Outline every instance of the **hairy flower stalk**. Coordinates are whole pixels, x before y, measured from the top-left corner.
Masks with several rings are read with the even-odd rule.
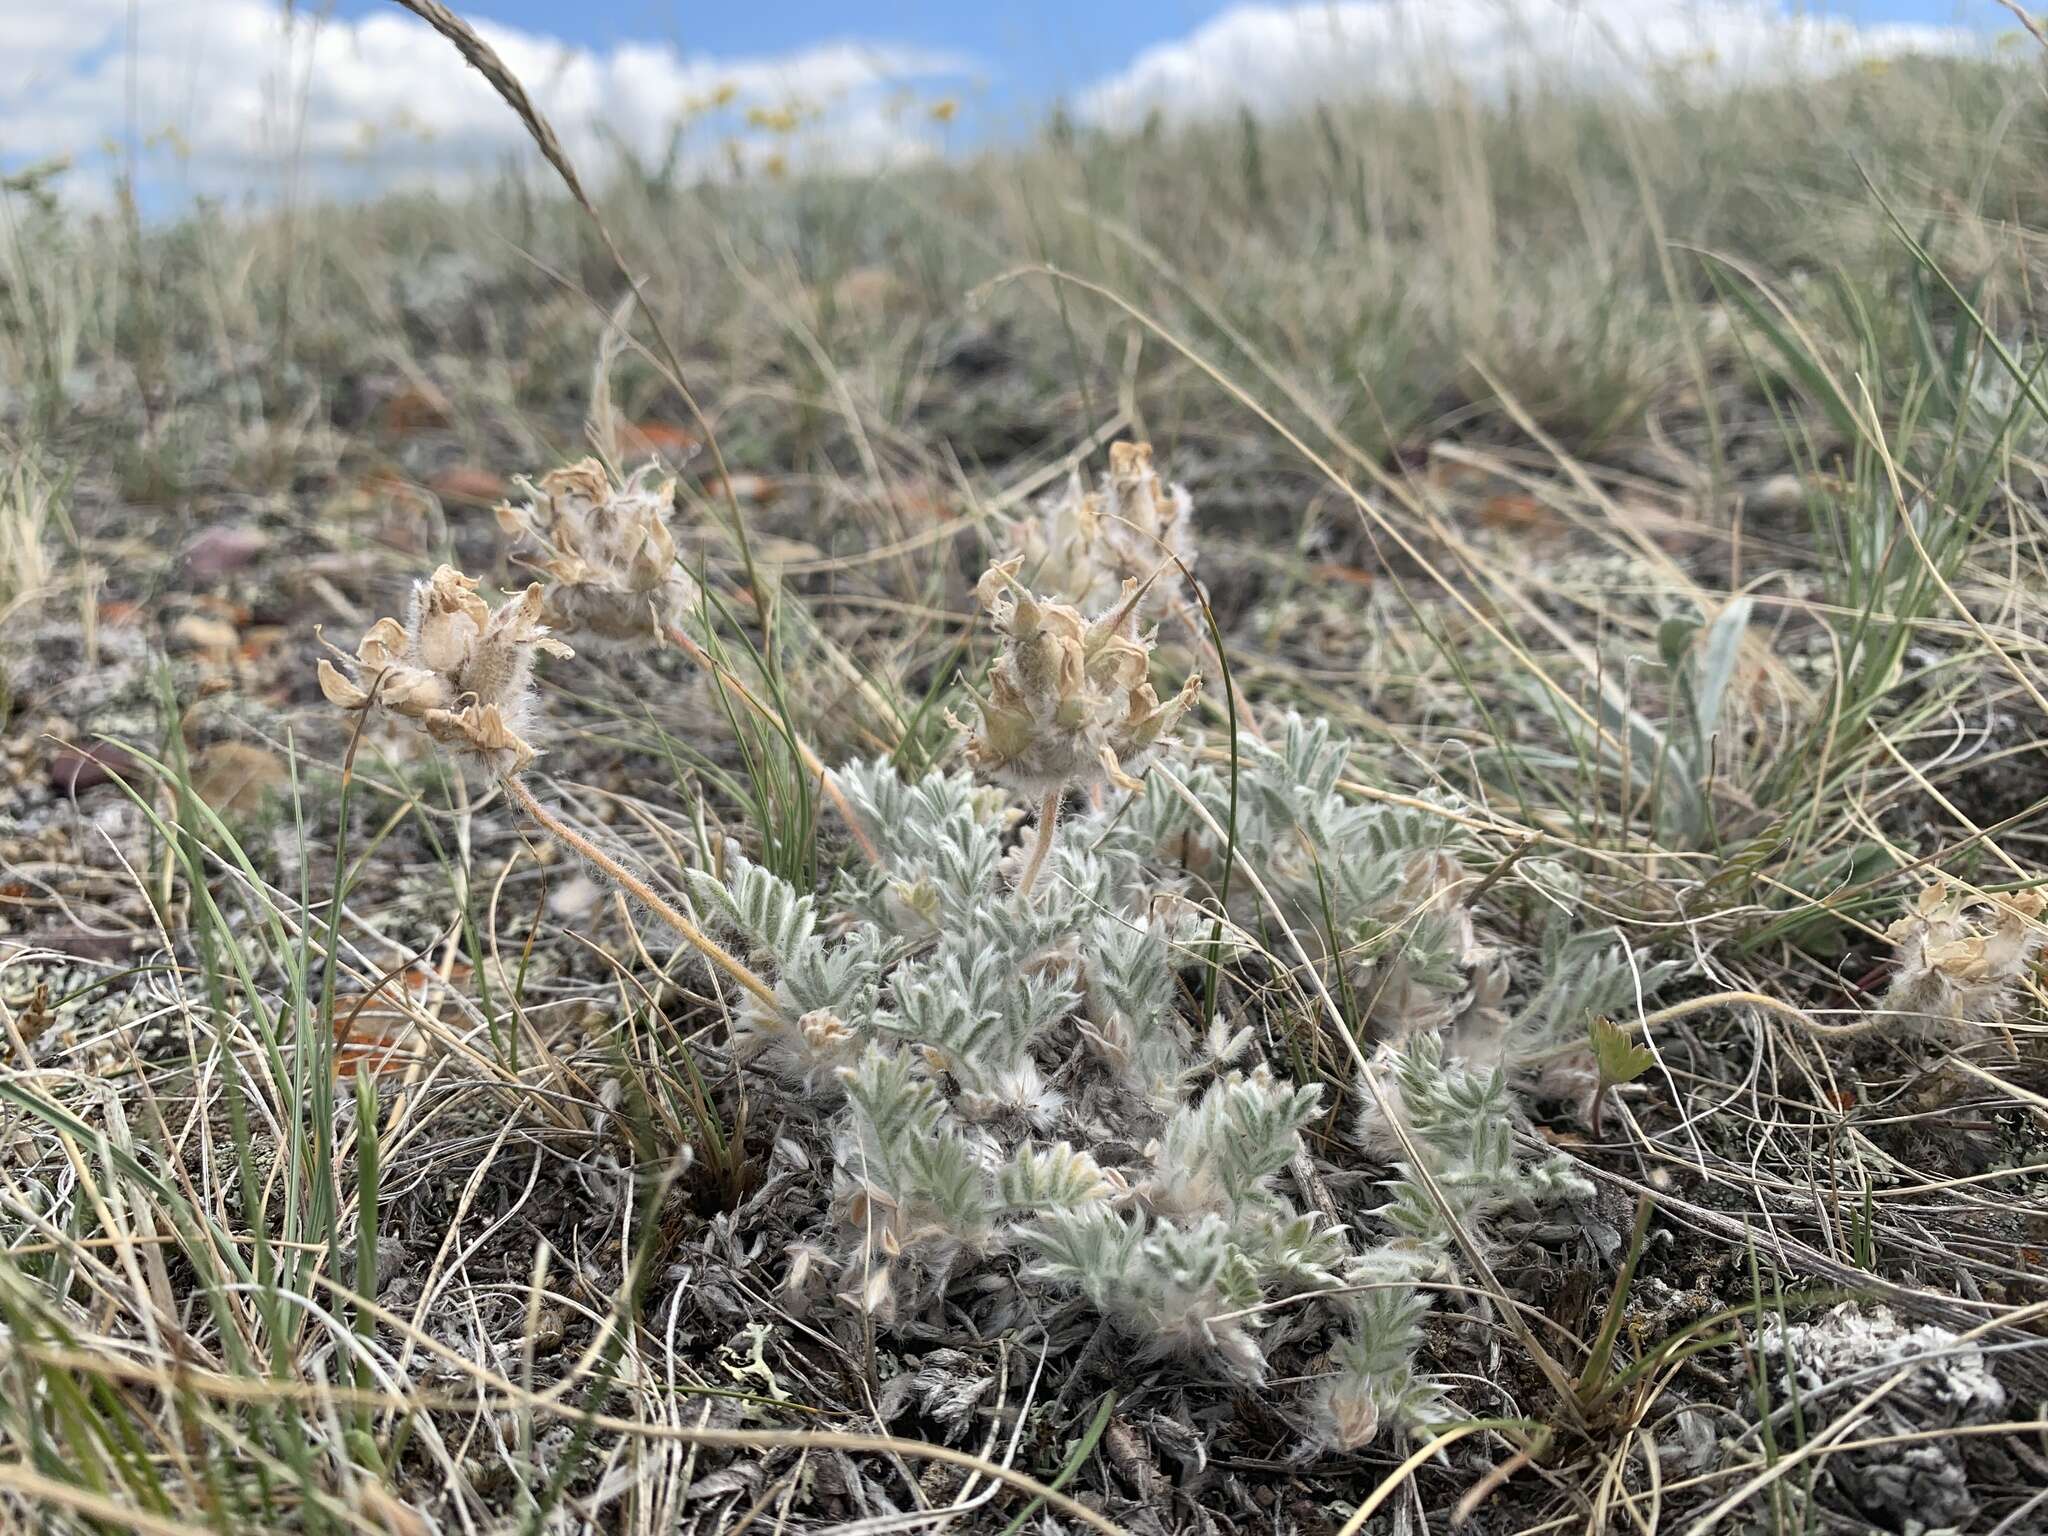
[[[1173,698],[1162,704],[1148,679],[1153,639],[1137,631],[1137,612],[1143,589],[1136,580],[1124,580],[1116,606],[1092,621],[1072,606],[1038,597],[1018,582],[1019,558],[992,565],[977,584],[977,596],[1005,644],[990,673],[990,697],[976,700],[981,719],[977,729],[950,715],[954,727],[971,732],[966,755],[979,776],[1042,799],[1037,840],[1018,883],[1019,893],[1030,894],[1055,836],[1061,800],[1068,788],[1112,783],[1130,790],[1140,783],[1131,772],[1169,734],[1192,706],[1202,686],[1199,674],[1190,676]]]
[[[381,617],[351,655],[329,646],[347,673],[324,657],[317,662],[320,685],[327,700],[348,712],[374,712],[406,722],[436,742],[476,762],[499,779],[507,794],[543,829],[608,875],[718,968],[772,1008],[774,991],[618,862],[542,806],[518,778],[538,752],[523,736],[534,716],[533,669],[537,654],[573,655],[541,622],[542,590],[537,582],[493,610],[476,592],[479,581],[443,564],[430,579],[415,583],[405,622]]]

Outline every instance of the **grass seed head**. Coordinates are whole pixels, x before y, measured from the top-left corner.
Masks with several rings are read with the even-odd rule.
[[[518,773],[537,754],[525,737],[534,712],[532,677],[535,654],[572,655],[541,621],[542,592],[536,583],[492,609],[476,592],[478,580],[442,564],[430,579],[415,583],[405,622],[382,617],[365,635],[352,656],[330,646],[341,666],[323,657],[318,663],[320,687],[329,702],[347,711],[374,710],[409,722],[433,741],[476,759],[495,774]]]

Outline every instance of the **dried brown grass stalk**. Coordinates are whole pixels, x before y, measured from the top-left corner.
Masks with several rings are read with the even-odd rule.
[[[780,1007],[773,988],[600,847],[547,809],[516,776],[507,775],[499,781],[505,793],[540,827],[603,872],[700,953],[708,961],[738,983],[770,1010],[779,1013]]]
[[[2013,15],[2027,32],[2044,47],[2048,47],[2048,31],[2014,0],[1999,0],[2000,4]]]
[[[496,53],[469,25],[437,0],[395,0],[398,4],[417,16],[450,41],[468,64],[477,69],[521,120],[543,154],[563,180],[574,198],[595,222],[615,262],[624,270],[624,263],[552,129],[526,93],[522,84]]]

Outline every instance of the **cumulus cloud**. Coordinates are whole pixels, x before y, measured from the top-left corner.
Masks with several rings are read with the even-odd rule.
[[[1661,70],[1710,86],[1829,73],[1860,61],[1912,52],[1960,52],[1983,47],[1982,35],[1955,28],[1910,24],[1862,24],[1810,12],[1794,15],[1764,0],[1337,0],[1333,3],[1234,6],[1181,40],[1147,49],[1123,70],[1086,89],[1075,104],[1082,119],[1112,129],[1134,127],[1155,112],[1172,122],[1238,112],[1281,113],[1361,94],[1426,92],[1455,80],[1484,93],[1518,83],[1633,90]]]
[[[522,129],[488,85],[425,25],[393,8],[352,21],[324,19],[302,4],[292,15],[272,0],[144,0],[131,11],[129,0],[0,0],[0,166],[69,155],[86,167],[77,179],[90,182],[109,145],[140,140],[154,181],[227,196],[296,176],[317,190],[442,181],[468,176],[526,148]],[[712,58],[657,43],[628,43],[600,51],[510,27],[479,23],[478,31],[520,77],[579,164],[594,165],[614,141],[659,159],[678,121],[689,120],[684,152],[701,163],[782,153],[794,163],[830,163],[860,170],[930,152],[926,114],[904,104],[906,88],[931,93],[972,66],[959,56],[889,43],[827,42],[777,56]],[[748,129],[749,110],[778,120],[777,127]]]

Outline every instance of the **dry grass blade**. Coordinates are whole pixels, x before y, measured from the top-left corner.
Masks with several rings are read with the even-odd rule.
[[[572,164],[548,122],[530,98],[521,82],[495,51],[469,24],[438,0],[395,0],[395,3],[419,17],[450,42],[469,65],[477,70],[513,111],[581,208],[595,221],[608,248],[623,273],[625,265]]]
[[[2026,31],[2045,48],[2048,48],[2048,31],[2044,31],[2042,24],[2032,17],[2030,13],[2014,0],[1999,0],[2000,4],[2009,11]]]

